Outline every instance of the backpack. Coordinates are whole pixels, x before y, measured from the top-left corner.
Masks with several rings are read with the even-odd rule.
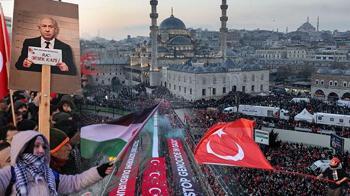
[[[15,170],[13,166],[11,166],[11,179],[9,184],[6,189],[5,195],[7,196],[11,195],[12,190],[12,186],[15,184],[16,180]],[[57,190],[59,183],[59,173],[56,171],[51,169],[53,173],[55,178],[56,188]]]

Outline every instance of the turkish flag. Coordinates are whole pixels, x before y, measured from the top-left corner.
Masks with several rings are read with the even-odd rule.
[[[8,86],[7,69],[6,64],[8,61],[10,55],[9,53],[10,49],[9,44],[9,37],[6,26],[5,19],[5,18],[2,11],[2,7],[0,5],[0,11],[1,11],[0,15],[1,19],[0,18],[1,23],[0,24],[0,100],[7,96],[9,92]]]
[[[204,164],[225,165],[245,167],[265,169],[273,169],[269,162],[268,162],[258,146],[253,139],[253,128],[255,122],[245,119],[240,119],[235,121],[227,123],[220,123],[215,125],[211,127],[201,140],[197,146],[195,150],[195,158],[199,164]]]
[[[145,169],[143,174],[142,187],[142,195],[149,196],[147,195],[156,196],[169,196],[167,184],[166,169],[166,164],[165,157],[161,157],[159,158],[151,158],[148,162],[148,164]]]

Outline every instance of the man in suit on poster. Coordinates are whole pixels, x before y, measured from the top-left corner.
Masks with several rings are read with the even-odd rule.
[[[31,46],[45,48],[62,50],[62,62],[59,62],[56,66],[52,66],[51,71],[52,74],[57,74],[70,75],[75,76],[77,73],[77,69],[75,65],[73,60],[73,56],[71,47],[67,44],[57,39],[56,37],[59,31],[57,21],[50,17],[45,17],[40,20],[38,27],[41,36],[35,38],[25,39],[23,43],[21,54],[17,61],[15,66],[19,70],[28,71],[41,72],[42,65],[34,64],[28,57],[28,47]]]

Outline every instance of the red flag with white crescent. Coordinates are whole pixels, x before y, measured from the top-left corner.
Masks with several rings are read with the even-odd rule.
[[[157,158],[154,157],[149,160],[143,174],[142,185],[141,192],[142,190],[142,195],[147,196],[167,196],[169,195],[167,183],[166,168],[166,164],[165,157],[161,157]]]
[[[199,164],[205,164],[226,165],[244,167],[266,169],[273,169],[269,162],[268,162],[258,146],[253,139],[253,128],[255,122],[245,119],[240,119],[235,121],[227,123],[222,123],[212,126],[201,140],[197,146],[195,150],[195,158]]]
[[[1,4],[0,6],[0,22],[0,71],[0,100],[7,96],[9,92],[8,86],[7,69],[6,64],[9,59],[10,54],[9,53],[10,49],[9,44],[9,37],[8,32],[6,26],[5,18],[3,14]]]

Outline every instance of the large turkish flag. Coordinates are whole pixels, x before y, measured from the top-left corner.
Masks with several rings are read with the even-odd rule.
[[[197,146],[195,150],[195,158],[199,164],[208,164],[225,165],[245,167],[265,169],[274,169],[266,159],[258,146],[253,139],[253,132],[254,122],[246,119],[240,119],[233,122],[225,123],[220,123],[215,125],[211,127],[201,140]]]
[[[9,92],[8,85],[7,70],[6,63],[8,60],[10,55],[9,54],[10,49],[9,46],[9,38],[7,30],[4,16],[2,11],[1,4],[0,6],[0,100],[6,96],[7,96]]]

